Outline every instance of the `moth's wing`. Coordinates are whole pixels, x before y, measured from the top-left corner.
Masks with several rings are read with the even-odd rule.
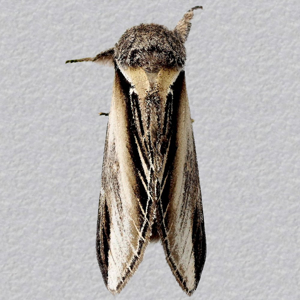
[[[184,72],[182,72],[172,86],[173,94],[172,104],[173,115],[169,114],[169,119],[166,123],[171,122],[173,130],[170,136],[170,144],[168,150],[168,156],[165,167],[162,183],[162,191],[158,206],[157,216],[158,220],[158,227],[168,263],[173,273],[183,290],[190,296],[197,287],[205,261],[206,253],[206,247],[204,223],[199,177],[197,161],[190,112],[186,90]]]
[[[145,248],[150,238],[152,221],[154,212],[152,198],[148,195],[144,171],[143,168],[141,154],[137,148],[137,142],[133,134],[132,125],[133,120],[131,103],[129,97],[130,84],[125,79],[121,72],[117,68],[115,79],[112,104],[109,116],[102,173],[102,187],[100,195],[96,244],[98,261],[106,286],[112,293],[116,293],[120,292],[134,272],[142,259]]]

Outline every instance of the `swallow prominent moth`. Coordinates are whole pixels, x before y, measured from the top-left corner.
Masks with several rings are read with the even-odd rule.
[[[197,161],[189,106],[186,88],[184,66],[186,59],[186,52],[184,44],[187,39],[195,9],[203,7],[194,7],[186,13],[173,30],[157,24],[143,24],[127,29],[115,46],[93,57],[67,61],[72,62],[90,61],[101,63],[110,63],[114,66],[115,72],[112,101],[107,128],[102,174],[102,185],[99,204],[96,245],[98,262],[107,288],[113,293],[119,293],[134,273],[141,262],[147,245],[151,241],[160,240],[165,252],[166,258],[172,272],[182,289],[190,296],[197,287],[205,261],[206,251],[205,231]]]

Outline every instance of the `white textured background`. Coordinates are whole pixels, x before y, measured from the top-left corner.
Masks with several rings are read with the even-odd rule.
[[[115,299],[104,286],[95,255],[95,235],[102,160],[107,118],[98,116],[99,111],[109,111],[114,73],[112,68],[89,63],[65,65],[65,60],[94,55],[114,45],[125,30],[134,25],[154,22],[173,28],[187,10],[196,5],[204,5],[204,11],[196,11],[190,35],[186,44],[188,56],[186,67],[187,83],[197,147],[207,235],[208,251],[207,259],[199,286],[191,299],[300,299],[300,209],[299,204],[300,178],[300,4],[299,0],[281,1],[207,1],[77,1],[73,0],[25,1],[13,0],[1,4],[0,44],[1,100],[0,118],[1,130],[1,248],[0,299]],[[136,273],[117,299],[187,299],[175,280],[165,261],[161,244],[148,246],[144,260]]]

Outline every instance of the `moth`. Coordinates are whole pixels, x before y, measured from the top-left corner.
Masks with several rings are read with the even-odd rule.
[[[198,6],[188,11],[172,31],[158,24],[143,24],[127,29],[115,46],[93,57],[67,61],[66,63],[89,61],[101,63],[109,63],[114,66],[115,72],[112,101],[107,129],[102,174],[102,185],[99,204],[96,245],[98,261],[107,289],[114,294],[120,292],[134,273],[141,262],[147,245],[151,241],[160,240],[164,249],[167,262],[181,288],[190,296],[197,288],[206,257],[206,243],[203,212],[197,161],[189,106],[186,88],[184,67],[186,59],[186,52],[184,44],[187,39],[195,9],[203,8]]]

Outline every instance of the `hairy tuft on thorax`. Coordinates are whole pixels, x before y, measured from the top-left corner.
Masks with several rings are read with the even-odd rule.
[[[154,24],[140,24],[142,25],[132,27],[125,32],[115,46],[115,51],[114,56],[116,61],[123,67],[142,67],[148,72],[157,72],[161,67],[170,68],[183,68],[186,58],[186,53],[184,45],[175,31],[168,30],[165,26]]]

